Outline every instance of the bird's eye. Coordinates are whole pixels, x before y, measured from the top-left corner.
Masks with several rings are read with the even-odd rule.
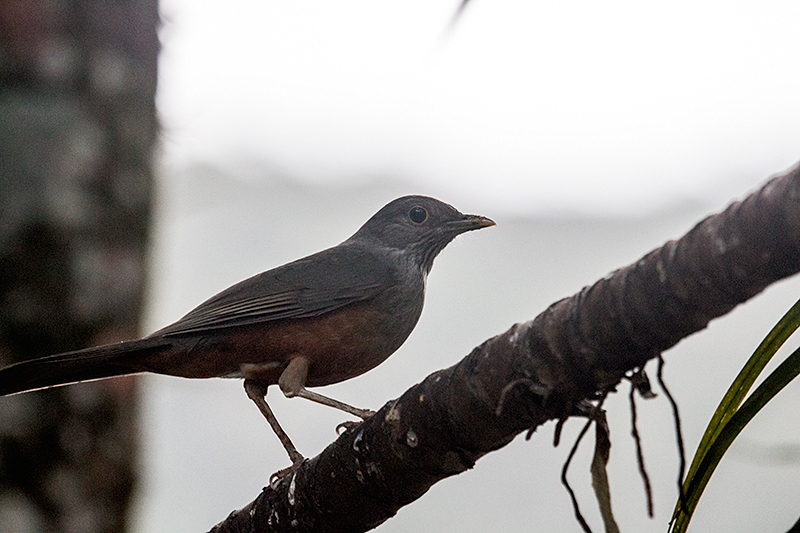
[[[421,224],[427,219],[428,215],[427,210],[420,206],[414,206],[409,211],[408,215],[411,221],[416,224]]]

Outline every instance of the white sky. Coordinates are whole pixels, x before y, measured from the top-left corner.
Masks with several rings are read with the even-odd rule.
[[[202,161],[228,166],[238,161],[267,163],[307,180],[393,178],[431,186],[452,203],[465,196],[480,199],[488,208],[532,212],[639,213],[689,198],[719,206],[800,159],[800,2],[684,1],[659,2],[574,0],[473,0],[456,28],[446,31],[459,0],[350,1],[198,0],[161,0],[163,52],[161,56],[158,103],[163,123],[163,157],[168,169]]]

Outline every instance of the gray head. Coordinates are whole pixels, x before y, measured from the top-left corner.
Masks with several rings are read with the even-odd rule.
[[[405,196],[392,201],[381,209],[366,222],[349,240],[368,240],[379,243],[386,247],[401,250],[413,256],[425,272],[429,272],[435,257],[442,249],[458,235],[465,232],[495,225],[491,219],[476,215],[463,214],[450,205],[430,197],[422,196]]]

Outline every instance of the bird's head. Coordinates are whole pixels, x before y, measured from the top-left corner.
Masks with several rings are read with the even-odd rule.
[[[494,221],[484,216],[464,214],[448,204],[427,196],[405,196],[392,201],[381,209],[366,222],[351,239],[356,240],[368,240],[379,243],[388,248],[399,250],[410,255],[416,259],[425,272],[429,271],[436,256],[444,247],[458,235],[465,232],[495,225]]]

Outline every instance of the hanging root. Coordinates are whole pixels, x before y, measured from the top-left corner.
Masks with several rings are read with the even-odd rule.
[[[635,392],[641,389],[635,380],[631,378],[631,386],[629,396],[629,401],[631,417],[631,434],[635,443],[638,467],[644,486],[646,498],[648,516],[652,519],[654,517],[652,491],[650,481],[644,464],[644,460],[641,442],[637,427],[637,416],[635,398]],[[639,375],[647,378],[642,369],[639,369],[633,376]],[[649,389],[649,380],[647,380],[648,391]],[[653,395],[652,390],[649,394]]]
[[[561,477],[561,481],[568,492],[571,500],[576,518],[585,533],[592,533],[590,528],[586,522],[580,511],[578,502],[574,492],[571,488],[567,479],[567,472],[570,464],[577,450],[581,440],[587,432],[593,421],[590,418],[586,423],[579,434],[562,468]]]
[[[688,515],[688,509],[685,492],[683,486],[686,465],[684,444],[678,407],[667,387],[663,379],[663,374],[664,360],[660,353],[658,359],[657,378],[658,382],[668,399],[672,407],[679,457],[679,474],[677,480],[681,510]]]
[[[639,367],[634,371],[627,378],[639,393],[643,399],[651,399],[656,397],[656,395],[652,390],[649,378],[643,367]]]
[[[588,419],[575,441],[562,468],[561,477],[561,481],[569,494],[573,507],[576,519],[579,523],[585,533],[592,533],[591,529],[580,511],[578,502],[574,492],[569,484],[567,477],[569,466],[578,448],[581,441],[587,432],[593,422],[596,422],[597,414],[601,409],[602,405],[608,393],[604,393],[600,398],[599,403],[595,406],[593,406],[592,413],[588,415]],[[564,419],[559,420],[559,425],[563,426]],[[560,436],[560,430],[557,426],[557,435]]]
[[[554,447],[558,447],[560,443],[560,439],[564,424],[567,419],[567,416],[563,416],[557,421],[554,432],[553,445]]]

